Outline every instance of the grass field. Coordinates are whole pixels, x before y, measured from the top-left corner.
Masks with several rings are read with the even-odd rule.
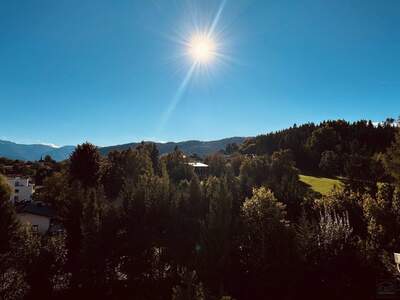
[[[341,187],[343,186],[343,183],[338,179],[334,179],[322,177],[317,177],[304,175],[300,175],[300,180],[304,183],[310,186],[314,191],[319,193],[323,195],[327,195],[333,188],[334,186]]]

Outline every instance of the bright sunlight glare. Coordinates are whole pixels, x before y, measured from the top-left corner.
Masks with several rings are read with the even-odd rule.
[[[223,31],[220,26],[223,11],[228,0],[219,0],[214,3],[220,2],[217,10],[215,14],[204,14],[192,7],[187,12],[185,16],[189,18],[181,30],[171,37],[171,40],[182,46],[177,53],[177,57],[180,62],[186,61],[181,66],[189,67],[186,71],[183,79],[176,91],[168,106],[164,111],[158,127],[158,132],[162,131],[174,111],[181,101],[194,76],[200,75],[210,77],[217,66],[231,62],[232,58],[223,51],[226,49],[226,36],[222,33],[226,33],[226,26]],[[182,58],[188,58],[189,64],[187,60],[182,60]]]
[[[198,34],[193,36],[189,43],[188,48],[189,53],[193,59],[196,63],[202,63],[202,64],[210,62],[214,57],[216,53],[216,47],[215,43],[212,38],[211,38],[207,35],[202,35]]]

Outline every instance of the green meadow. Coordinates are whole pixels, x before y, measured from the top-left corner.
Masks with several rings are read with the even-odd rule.
[[[323,195],[327,195],[335,186],[339,188],[343,187],[343,182],[341,181],[342,180],[323,177],[319,177],[304,175],[300,175],[300,180],[304,183],[308,185],[313,190]]]

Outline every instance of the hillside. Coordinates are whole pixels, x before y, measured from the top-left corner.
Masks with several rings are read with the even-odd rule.
[[[189,155],[196,154],[203,157],[205,156],[225,149],[227,145],[231,143],[242,144],[246,138],[242,137],[234,137],[213,141],[199,141],[195,140],[179,142],[156,143],[158,149],[160,153],[160,155],[168,153],[172,151],[177,147],[185,153]],[[100,148],[100,153],[106,156],[109,152],[117,150],[119,151],[124,150],[131,148],[135,148],[139,143],[131,143],[127,144],[113,146]]]
[[[54,148],[47,152],[43,154],[43,158],[46,155],[50,155],[54,160],[59,161],[65,160],[65,159],[69,158],[70,154],[74,151],[75,147],[76,146],[65,146],[58,148]]]
[[[55,161],[61,161],[67,159],[75,148],[75,146],[65,146],[58,148],[47,145],[39,144],[25,145],[27,144],[18,144],[13,142],[0,140],[0,157],[19,160],[30,161],[41,160],[39,159],[49,154]],[[225,149],[227,144],[233,143],[240,144],[246,139],[242,137],[234,137],[213,141],[186,141],[180,142],[156,143],[157,146],[161,155],[171,152],[177,147],[187,154],[197,154],[200,156],[205,156]],[[130,143],[126,144],[99,148],[101,154],[106,155],[111,151],[119,150],[118,151],[134,148],[140,143]]]
[[[320,193],[321,195],[325,195],[329,194],[332,190],[334,188],[340,188],[344,185],[343,184],[339,179],[335,179],[322,177],[309,176],[305,175],[300,175],[300,181],[301,181],[307,185],[313,190],[316,192]]]
[[[396,123],[390,119],[383,123],[375,123],[371,121],[363,120],[353,122],[349,122],[342,120],[330,120],[322,122],[318,124],[310,123],[299,125],[294,124],[292,127],[278,131],[265,134],[247,140],[242,144],[241,152],[246,154],[269,155],[277,151],[282,150],[289,149],[295,162],[297,167],[303,172],[310,174],[326,174],[330,177],[339,176],[345,176],[352,177],[356,173],[361,174],[374,173],[380,173],[379,168],[372,170],[376,165],[373,158],[380,153],[384,153],[394,140],[395,133],[398,129]]]
[[[0,140],[0,157],[3,157],[11,159],[30,161],[38,160],[48,154],[52,156],[55,160],[62,160],[68,157],[75,147],[73,146],[66,146],[59,148],[53,147],[48,145],[38,144],[31,144],[31,145],[12,143],[14,142]]]

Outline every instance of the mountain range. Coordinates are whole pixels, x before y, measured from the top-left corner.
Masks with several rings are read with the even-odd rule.
[[[70,153],[76,148],[74,146],[70,146],[56,147],[48,145],[40,144],[19,144],[12,142],[8,141],[0,140],[0,157],[5,157],[11,159],[15,159],[29,161],[39,160],[42,157],[49,155],[54,159],[58,161],[64,160],[65,158],[69,157]]]
[[[59,161],[67,159],[74,150],[76,146],[71,146],[55,147],[50,145],[38,144],[20,144],[8,141],[0,140],[0,157],[5,157],[11,159],[15,159],[27,161],[32,161],[39,160],[46,155],[50,155],[54,160]],[[225,149],[228,144],[232,143],[241,144],[247,138],[241,137],[233,137],[212,141],[200,141],[194,140],[178,142],[156,143],[158,149],[161,155],[171,152],[177,147],[185,153],[189,155],[192,154],[196,154],[203,157],[205,156]],[[134,148],[140,143],[128,143],[119,145],[104,147],[99,147],[99,150],[102,155],[106,155],[111,151],[119,151]]]

